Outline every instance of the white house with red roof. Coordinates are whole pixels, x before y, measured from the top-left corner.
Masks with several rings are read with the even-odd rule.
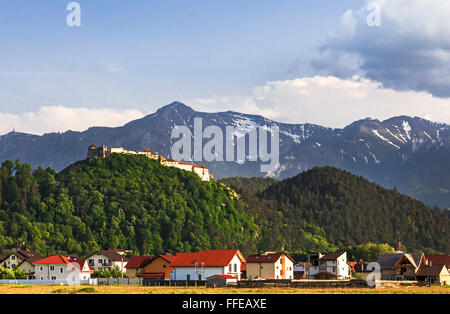
[[[67,281],[68,283],[77,282],[90,279],[92,271],[85,260],[63,255],[54,255],[35,261],[33,264],[35,268],[35,276],[37,280],[50,280]]]
[[[171,262],[171,266],[173,270],[171,276],[171,280],[186,280],[190,281],[205,280],[210,277],[216,275],[230,275],[237,278],[237,280],[241,280],[241,264],[245,263],[245,259],[239,250],[203,250],[199,252],[183,253],[178,253]]]

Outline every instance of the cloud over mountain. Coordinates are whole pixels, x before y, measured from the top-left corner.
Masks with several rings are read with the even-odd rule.
[[[21,114],[5,113],[0,112],[0,134],[4,134],[10,132],[14,128],[19,132],[35,134],[41,134],[51,132],[61,132],[69,130],[78,131],[82,131],[94,126],[108,126],[113,127],[120,126],[132,120],[143,117],[143,115],[140,111],[130,109],[126,110],[106,109],[70,108],[62,106],[44,106],[39,108],[36,112],[26,112]]]
[[[386,87],[401,90],[407,90],[426,91],[438,97],[450,97],[450,2],[446,0],[372,0],[366,2],[366,6],[357,11],[347,10],[342,17],[342,28],[331,34],[326,41],[320,48],[321,55],[312,59],[311,66],[322,75],[333,75],[341,77],[348,77],[355,74],[363,75],[372,80],[380,82]],[[371,12],[366,9],[369,3],[378,4],[380,9],[381,27],[368,26],[367,19]]]

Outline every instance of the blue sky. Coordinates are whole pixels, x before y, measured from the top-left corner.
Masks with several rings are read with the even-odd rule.
[[[3,113],[4,124],[14,116],[21,125],[25,114],[34,114],[37,120],[41,107],[54,107],[117,110],[134,110],[132,116],[149,113],[175,99],[209,111],[245,108],[253,113],[264,113],[278,120],[290,120],[279,113],[293,107],[308,112],[287,98],[286,108],[279,98],[267,97],[264,104],[255,103],[254,97],[271,82],[293,82],[318,76],[338,78],[337,84],[345,84],[341,80],[351,80],[365,86],[376,84],[400,92],[426,92],[441,106],[447,107],[445,88],[450,87],[449,70],[426,80],[405,81],[400,74],[417,62],[416,58],[427,61],[426,66],[440,68],[439,59],[424,59],[413,54],[408,59],[397,52],[397,37],[392,37],[387,55],[382,42],[368,53],[365,49],[373,34],[382,41],[391,30],[391,15],[378,31],[360,26],[349,40],[343,31],[343,14],[350,11],[353,20],[365,20],[360,11],[368,2],[363,0],[310,0],[132,0],[78,0],[81,7],[81,27],[67,27],[66,22],[68,0],[19,1],[15,0],[0,0],[0,121]],[[383,66],[393,58],[411,61],[394,72]],[[444,49],[435,42],[425,41],[412,46],[431,45],[431,52]],[[317,119],[315,115],[304,114],[293,119],[300,120]],[[371,81],[365,83],[352,78],[355,74]],[[308,122],[334,124],[331,115],[328,120]],[[360,58],[365,58],[361,67],[353,68]],[[309,83],[312,89],[319,84],[317,80]],[[365,111],[358,114],[363,118],[372,112]],[[411,0],[420,7],[422,0]],[[446,2],[435,0],[446,8]],[[313,99],[310,106],[319,106]],[[323,104],[325,112],[330,110]],[[67,128],[78,128],[69,124]],[[445,15],[437,18],[450,18]]]

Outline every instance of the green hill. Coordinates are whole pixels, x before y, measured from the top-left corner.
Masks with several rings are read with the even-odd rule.
[[[85,256],[98,249],[117,248],[131,249],[140,254],[158,254],[164,252],[177,252],[203,249],[238,248],[246,254],[264,250],[286,250],[298,257],[312,251],[330,252],[342,249],[350,250],[351,256],[363,258],[381,250],[389,250],[388,246],[374,247],[371,243],[395,245],[398,230],[408,251],[423,250],[430,252],[450,252],[448,237],[450,229],[450,215],[448,210],[443,212],[438,208],[429,208],[422,203],[392,190],[387,190],[362,178],[334,168],[316,168],[284,181],[256,178],[235,178],[219,181],[203,182],[193,173],[161,166],[158,162],[139,156],[115,155],[109,158],[79,161],[57,174],[54,170],[39,168],[33,171],[29,165],[10,161],[4,162],[0,169],[0,249],[8,248],[20,241],[25,241],[29,247],[44,254],[65,253]]]
[[[258,230],[243,208],[233,191],[217,181],[203,182],[193,173],[161,166],[158,162],[139,156],[114,155],[110,158],[87,160],[73,164],[58,174],[50,169],[31,170],[29,165],[4,161],[0,170],[0,248],[6,248],[19,240],[26,241],[29,246],[43,254],[68,253],[84,256],[100,248],[128,248],[142,254],[153,254],[204,249],[245,247],[251,250]]]
[[[313,169],[270,186],[265,190],[257,194],[260,200],[270,202],[281,212],[287,226],[295,226],[304,222],[320,226],[325,230],[327,240],[339,247],[352,246],[370,242],[379,243],[387,243],[395,246],[399,231],[403,243],[408,251],[427,251],[450,252],[450,216],[448,210],[443,211],[436,207],[432,209],[421,202],[399,193],[395,190],[388,190],[363,178],[332,167],[325,167]]]

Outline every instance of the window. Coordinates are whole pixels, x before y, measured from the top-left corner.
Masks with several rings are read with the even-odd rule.
[[[198,277],[199,277],[198,281],[199,279],[201,282],[202,278],[202,275],[200,273]]]
[[[190,281],[190,274],[188,274],[187,277],[187,281]]]
[[[54,266],[50,266],[50,271],[52,271],[52,273],[55,269],[55,267]]]
[[[94,264],[94,259],[89,259],[88,264],[91,266],[95,265]]]
[[[15,260],[15,256],[13,254],[11,257],[12,260]]]
[[[102,262],[102,259],[98,259],[98,262],[101,266]]]
[[[43,270],[43,267],[41,265],[39,268],[40,272],[44,271]]]
[[[237,273],[237,264],[234,264],[234,273]]]
[[[60,267],[59,272],[61,274],[65,273],[64,272],[64,268],[62,267]]]
[[[230,264],[229,267],[229,272],[232,272],[232,264]]]
[[[51,279],[52,280],[56,280],[56,276],[52,276]]]

